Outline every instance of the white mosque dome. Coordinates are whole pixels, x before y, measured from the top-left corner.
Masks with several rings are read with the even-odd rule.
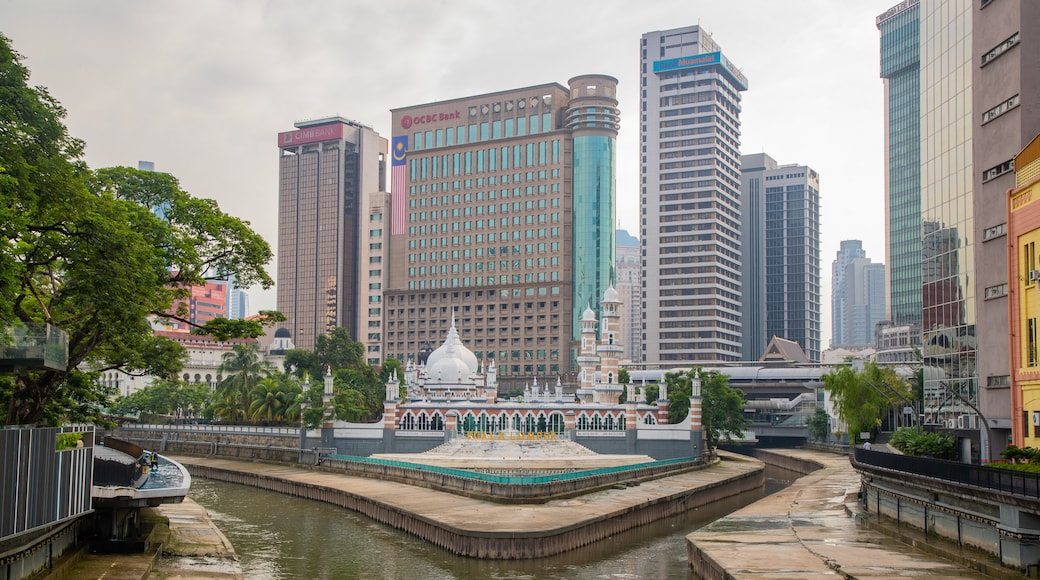
[[[444,357],[437,361],[432,366],[428,366],[426,373],[433,384],[442,384],[461,385],[466,383],[471,380],[473,372],[465,362],[459,358],[453,357]]]
[[[610,285],[604,293],[603,298],[603,302],[620,302],[619,295],[613,285]]]
[[[458,376],[464,379],[477,372],[479,364],[475,354],[462,344],[456,327],[453,311],[450,327],[445,342],[430,354],[426,361],[427,375],[434,379],[438,378],[434,368],[442,368],[446,374],[443,379],[437,379],[439,383],[449,379],[446,375],[455,375],[454,371],[449,372],[447,369],[455,367],[454,362],[458,362],[465,368]],[[437,365],[448,360],[454,364],[441,367]]]
[[[582,321],[590,321],[595,322],[596,320],[595,312],[590,308],[592,307],[588,306],[583,313]]]

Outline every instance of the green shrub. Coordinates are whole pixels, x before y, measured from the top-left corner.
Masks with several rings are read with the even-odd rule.
[[[71,433],[61,433],[56,435],[56,451],[59,451],[76,448],[83,435],[81,432],[75,432]]]
[[[1040,463],[1040,450],[1030,447],[1020,448],[1010,444],[1005,450],[1001,452],[1001,457],[1006,460],[1012,463]]]
[[[951,434],[939,432],[927,432],[917,427],[912,428],[902,428],[896,431],[889,440],[889,445],[907,455],[928,457],[952,460],[957,458],[955,440]]]

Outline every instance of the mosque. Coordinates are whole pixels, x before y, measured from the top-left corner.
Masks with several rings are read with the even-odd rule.
[[[597,320],[595,312],[588,306],[581,317],[578,387],[566,395],[561,381],[528,384],[518,399],[499,398],[496,367],[492,359],[483,367],[472,351],[463,344],[453,313],[450,328],[443,344],[431,353],[423,365],[410,360],[404,368],[404,386],[396,375],[386,383],[383,423],[384,433],[402,442],[443,432],[445,440],[460,436],[474,438],[558,438],[576,441],[598,453],[644,454],[658,459],[697,456],[701,441],[699,381],[695,381],[689,416],[680,424],[668,425],[668,388],[660,383],[658,401],[646,401],[644,391],[631,384],[619,383],[619,363],[623,350],[620,340],[620,300],[616,289],[609,287],[600,301],[602,320]]]

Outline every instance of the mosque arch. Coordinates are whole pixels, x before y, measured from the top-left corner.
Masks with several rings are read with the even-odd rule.
[[[409,412],[404,415],[401,419],[400,428],[402,430],[415,430],[416,426],[416,419],[414,415]]]
[[[558,412],[554,412],[550,414],[548,421],[550,431],[557,433],[564,433],[564,417],[562,413]]]

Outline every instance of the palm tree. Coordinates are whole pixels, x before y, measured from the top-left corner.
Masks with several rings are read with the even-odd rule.
[[[251,394],[251,402],[248,412],[249,416],[254,422],[266,420],[270,422],[281,421],[284,416],[285,405],[283,394],[283,387],[278,380],[272,377],[268,377],[261,380]]]
[[[254,342],[234,344],[231,351],[224,353],[220,370],[225,376],[219,386],[220,394],[225,395],[234,395],[241,405],[240,410],[243,416],[248,414],[252,392],[259,380],[271,372],[270,365],[261,359],[258,344]]]

